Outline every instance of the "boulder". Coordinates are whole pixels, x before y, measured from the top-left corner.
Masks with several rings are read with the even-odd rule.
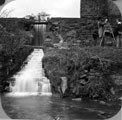
[[[61,89],[63,94],[64,94],[66,89],[67,89],[67,77],[61,77]]]

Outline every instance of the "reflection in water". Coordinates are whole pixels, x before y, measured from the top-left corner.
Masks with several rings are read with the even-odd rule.
[[[5,111],[11,118],[16,119],[27,119],[46,120],[53,120],[53,118],[58,117],[62,119],[60,120],[74,120],[78,119],[83,120],[87,119],[88,120],[92,120],[90,119],[96,120],[108,118],[113,116],[119,111],[121,103],[118,101],[114,103],[115,102],[104,105],[94,101],[86,100],[82,100],[82,102],[75,101],[64,99],[57,98],[46,96],[36,96],[18,97],[14,97],[2,96],[2,105]]]

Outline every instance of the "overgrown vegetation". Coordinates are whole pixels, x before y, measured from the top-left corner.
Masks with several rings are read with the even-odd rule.
[[[45,70],[47,77],[51,80],[52,90],[55,93],[59,92],[58,91],[58,86],[60,85],[61,81],[60,77],[65,76],[68,78],[68,88],[66,91],[64,96],[77,97],[85,97],[101,99],[107,100],[111,100],[115,98],[116,98],[114,94],[116,85],[114,80],[111,76],[116,73],[118,68],[120,69],[122,68],[121,63],[122,65],[122,50],[120,49],[116,49],[105,47],[103,48],[99,47],[95,47],[91,48],[85,47],[87,48],[83,48],[67,49],[60,49],[62,50],[56,49],[50,49],[45,51],[45,56],[43,59],[43,66]]]
[[[13,21],[6,19],[5,20],[3,23],[3,25],[1,21],[0,30],[0,65],[1,65],[0,69],[0,73],[1,83],[0,84],[2,88],[1,90],[4,91],[4,88],[9,84],[6,84],[7,81],[10,82],[6,79],[10,77],[18,71],[23,63],[23,62],[30,53],[31,51],[32,53],[33,48],[29,48],[23,46],[26,44],[31,44],[32,42],[33,37],[33,33],[31,30],[30,31],[28,26],[28,32],[27,30],[27,25],[26,27],[27,20],[24,21],[22,18],[22,21],[17,19],[16,21],[14,18],[15,22],[15,23],[12,27]],[[21,24],[21,25],[19,28],[19,24]],[[4,19],[3,17],[2,21]],[[27,22],[30,23],[30,22],[31,21]]]

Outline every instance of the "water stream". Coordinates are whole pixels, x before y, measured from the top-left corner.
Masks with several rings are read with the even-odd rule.
[[[28,56],[27,60],[27,64],[22,68],[20,72],[18,72],[15,76],[14,74],[13,79],[15,79],[15,84],[14,86],[10,86],[11,88],[12,93],[9,94],[19,96],[22,95],[39,95],[37,94],[46,95],[51,95],[51,91],[50,84],[49,80],[45,77],[44,71],[42,67],[42,59],[44,55],[43,50],[41,49],[34,49],[34,51]]]
[[[46,30],[46,24],[36,24],[34,25],[35,33],[35,38],[33,42],[34,45],[39,46],[43,44],[45,32]]]
[[[55,120],[54,118],[56,117],[60,117],[57,120],[106,120],[116,115],[119,111],[121,107],[121,102],[119,101],[111,102],[106,104],[102,104],[96,101],[85,99],[80,102],[78,101],[73,101],[69,99],[61,99],[56,97],[48,96],[35,96],[17,97],[12,97],[4,95],[3,97],[2,95],[2,106],[5,111],[9,117],[10,117],[13,119],[24,119],[43,120]]]
[[[56,117],[59,120],[102,120],[110,118],[117,114],[121,107],[121,101],[110,102],[110,103],[105,104],[99,103],[101,102],[85,99],[81,101],[74,101],[70,99],[63,99],[56,97],[51,96],[51,92],[50,83],[48,79],[45,76],[42,66],[42,59],[44,54],[42,49],[34,49],[34,51],[28,56],[27,61],[25,66],[23,66],[20,72],[13,76],[13,79],[15,79],[15,85],[11,86],[12,92],[9,94],[3,94],[1,97],[2,106],[4,110],[10,118],[15,119],[24,119],[45,120],[55,120]]]

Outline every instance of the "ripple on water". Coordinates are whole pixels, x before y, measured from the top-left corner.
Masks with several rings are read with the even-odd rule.
[[[98,120],[99,119],[103,119],[114,116],[119,110],[120,108],[120,103],[118,102],[112,104],[108,106],[109,105],[103,105],[97,102],[88,100],[83,100],[80,102],[78,102],[70,100],[57,98],[49,96],[41,96],[35,95],[37,96],[16,97],[6,96],[2,96],[2,105],[5,111],[11,118],[16,119],[33,119],[52,120],[53,118],[58,116],[59,117],[63,119],[61,120],[65,120],[88,119],[94,119]]]

